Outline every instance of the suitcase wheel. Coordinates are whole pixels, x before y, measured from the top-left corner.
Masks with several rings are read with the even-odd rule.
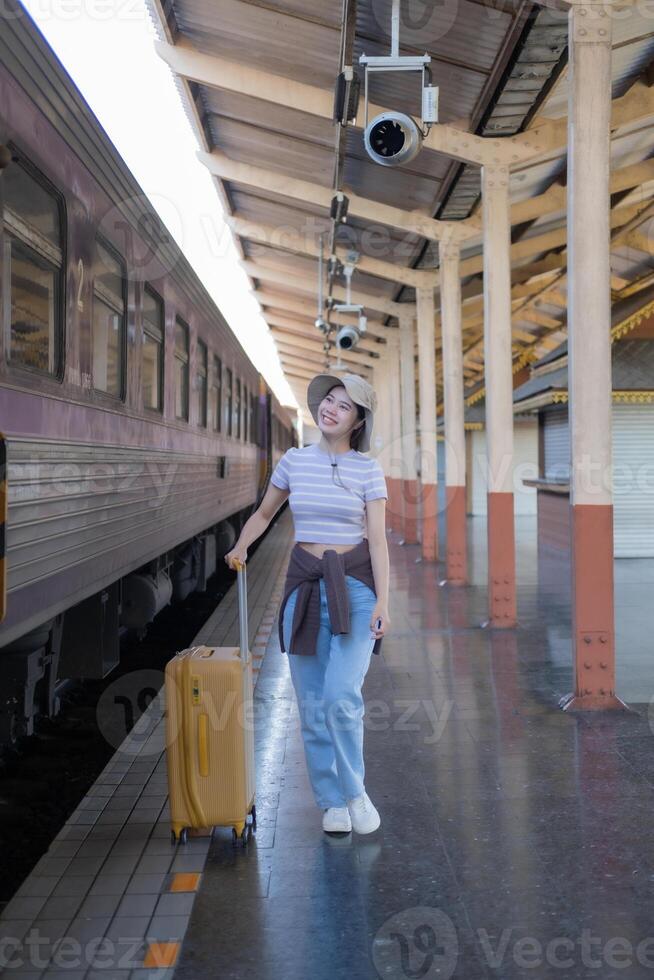
[[[180,829],[179,836],[179,840],[181,844],[186,844],[188,840],[188,829],[184,827]],[[174,827],[171,831],[171,842],[174,846],[177,842],[177,835]]]
[[[237,846],[239,839],[242,846],[246,847],[249,841],[251,825],[246,822],[241,822],[232,827],[232,840],[233,846]]]

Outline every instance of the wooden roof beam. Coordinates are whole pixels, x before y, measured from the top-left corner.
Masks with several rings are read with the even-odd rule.
[[[320,347],[309,350],[285,343],[276,337],[275,343],[279,353],[294,356],[301,360],[306,358],[306,363],[310,365],[315,362],[324,361],[325,353]],[[347,356],[344,352],[340,352],[340,359],[345,364],[354,372],[361,371],[368,371],[374,369],[374,362],[369,358],[362,357],[354,358]],[[333,357],[337,357],[339,353],[334,345],[331,345],[327,356]]]
[[[307,256],[318,259],[319,255],[319,247],[311,238],[293,229],[270,226],[236,217],[225,219],[235,232],[244,239],[292,254]],[[438,285],[439,279],[438,270],[417,270],[361,255],[356,266],[356,271],[407,286],[432,288]],[[343,246],[338,246],[335,253],[344,261],[349,250]]]
[[[233,62],[221,57],[200,52],[188,40],[180,38],[175,45],[162,41],[155,41],[155,49],[176,75],[202,85],[242,94],[333,121],[333,91],[295,81],[287,77],[260,70],[247,63]],[[433,125],[424,145],[429,149],[465,161],[480,165],[498,160],[508,164],[513,158],[524,159],[541,149],[538,138],[532,146],[532,138],[491,139],[477,136],[447,124]],[[369,103],[369,118],[388,111],[389,107],[384,107]]]
[[[300,298],[282,294],[270,293],[263,290],[255,290],[252,294],[262,307],[276,310],[283,313],[298,314],[304,318],[310,319],[315,317],[316,312],[315,303],[311,304],[308,300],[304,301]],[[385,329],[379,320],[375,319],[372,325]],[[368,321],[369,327],[371,324],[371,319],[369,316]]]
[[[544,217],[551,213],[567,209],[567,188],[556,182],[541,194],[513,204],[511,208],[511,224],[514,225]],[[634,189],[654,179],[654,158],[650,158],[638,163],[627,166],[611,172],[609,189],[611,194]]]
[[[315,322],[306,315],[302,316],[298,314],[286,314],[282,311],[276,310],[266,310],[263,314],[264,318],[281,325],[287,325],[296,328],[300,327],[308,330],[315,336],[320,336],[320,332],[315,326]],[[385,343],[389,328],[377,325],[376,329],[367,327],[366,331],[362,334],[362,339],[370,343],[374,349],[378,349],[379,345]],[[330,317],[331,322],[338,327],[346,325],[356,325],[356,319],[350,314],[336,314],[332,313]]]
[[[561,321],[536,310],[529,309],[525,310],[516,311],[516,318],[521,319],[549,329],[559,329],[561,326]],[[530,339],[534,340],[538,338],[533,337]]]
[[[332,188],[245,163],[235,161],[219,150],[215,149],[211,153],[197,151],[198,158],[214,176],[296,200],[303,203],[321,207],[329,212],[334,193]],[[382,224],[403,232],[436,241],[446,238],[461,241],[479,232],[476,225],[468,225],[464,222],[447,222],[431,218],[415,210],[409,211],[359,196],[348,190],[348,214],[377,225]]]
[[[320,332],[311,324],[285,317],[276,316],[267,312],[263,317],[269,325],[291,330],[311,338],[322,341],[323,334]],[[360,341],[361,349],[376,353],[380,353],[385,349],[384,345],[365,332]]]
[[[314,337],[322,337],[321,333],[312,321],[300,319],[293,316],[285,316],[277,311],[268,310],[263,313],[264,319],[271,324],[305,332]],[[384,331],[382,327],[379,331],[373,332],[367,330],[362,334],[361,342],[367,347],[374,351],[383,350],[386,339]],[[351,318],[346,324],[341,319],[336,324],[336,329],[343,325],[352,325]]]
[[[315,297],[317,296],[317,280],[307,280],[304,276],[290,273],[286,270],[275,266],[250,260],[246,260],[240,263],[248,275],[263,282],[272,282],[279,285],[286,285],[291,288],[307,293]],[[377,296],[353,288],[352,293],[352,301],[366,308],[375,310],[389,316],[399,317],[400,312],[407,310],[407,304],[397,303],[385,297]],[[344,302],[346,296],[344,287],[334,286],[332,294],[338,302]]]
[[[332,349],[327,355],[316,359],[305,359],[303,355],[297,355],[279,350],[278,352],[280,361],[284,367],[288,365],[301,370],[305,369],[309,372],[311,377],[318,373],[322,373],[330,368],[325,369],[325,360],[332,362],[339,361],[337,350]],[[353,367],[340,359],[344,370],[350,371],[369,378],[372,368],[368,366],[360,365]]]
[[[510,249],[510,260],[517,263],[532,256],[563,246],[567,243],[567,227],[563,225],[553,229],[521,239],[511,244]],[[617,207],[612,210],[610,216],[611,228],[618,228],[636,217],[642,208],[642,201],[621,207]],[[483,269],[483,254],[479,253],[467,259],[463,259],[460,264],[460,273],[462,277],[481,273]]]

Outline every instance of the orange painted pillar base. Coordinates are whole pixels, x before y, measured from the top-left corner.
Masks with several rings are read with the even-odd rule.
[[[497,628],[513,628],[516,624],[517,613],[516,606],[514,507],[513,492],[490,492],[487,498],[488,530],[488,562],[489,626]]]
[[[615,694],[615,667],[613,511],[612,505],[583,505],[571,505],[572,581],[572,608],[575,679],[575,693],[562,700],[564,710],[585,709],[629,709]]]
[[[421,484],[421,553],[424,561],[438,561],[438,484]]]
[[[404,544],[418,544],[418,481],[414,479],[402,479],[403,526],[402,531],[403,537]]]
[[[466,486],[446,486],[446,581],[452,585],[464,585],[467,581],[466,507]]]

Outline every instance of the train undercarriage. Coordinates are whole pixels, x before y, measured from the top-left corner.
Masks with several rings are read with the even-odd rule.
[[[182,602],[193,592],[204,592],[221,559],[232,546],[252,508],[247,508],[150,561],[0,649],[0,750],[17,747],[23,739],[32,735],[38,718],[54,718],[60,711],[60,685],[73,681],[102,679],[119,665],[121,638],[128,630],[142,638],[154,618],[165,606]]]

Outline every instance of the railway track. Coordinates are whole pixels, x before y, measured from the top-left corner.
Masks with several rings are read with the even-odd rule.
[[[179,650],[189,645],[230,588],[236,574],[220,562],[216,573],[209,581],[206,593],[192,593],[185,601],[164,608],[150,625],[142,640],[129,633],[121,638],[121,664],[103,680],[67,682],[60,687],[61,710],[56,718],[37,720],[34,734],[0,756],[0,846],[3,857],[3,873],[0,877],[0,912],[42,855],[46,852],[52,840],[88,791],[116,749],[115,739],[109,740],[98,724],[98,704],[108,687],[125,675],[137,671],[160,672],[163,684],[165,664]],[[149,698],[125,714],[125,728],[119,733],[121,741],[149,704]],[[265,535],[249,548],[250,559],[265,539]]]

